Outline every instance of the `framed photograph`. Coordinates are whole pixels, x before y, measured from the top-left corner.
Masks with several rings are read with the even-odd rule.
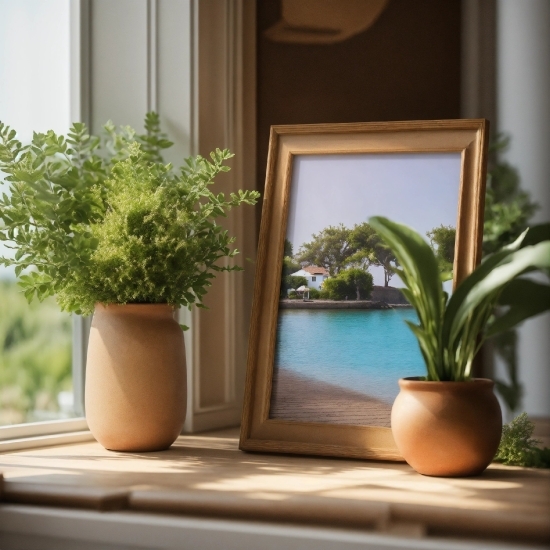
[[[417,318],[399,289],[403,284],[392,271],[396,260],[368,223],[370,216],[380,215],[408,225],[425,235],[438,255],[441,271],[454,272],[454,278],[446,284],[449,292],[479,263],[483,221],[488,123],[485,119],[375,123],[272,126],[256,272],[240,448],[247,451],[265,451],[402,461],[390,432],[391,406],[399,391],[398,378],[425,374],[425,368],[416,340],[404,321]]]

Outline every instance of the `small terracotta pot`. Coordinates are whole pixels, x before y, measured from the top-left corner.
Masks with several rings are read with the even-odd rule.
[[[502,426],[502,417],[499,404],[493,392],[494,381],[486,379],[476,379],[466,382],[436,382],[408,378],[399,380],[400,392],[393,405],[391,416],[391,425],[393,437],[400,452],[407,462],[418,472],[425,475],[450,477],[478,475],[485,470],[494,457],[500,441]]]
[[[181,433],[186,413],[186,369],[184,340],[182,330],[173,315],[173,309],[165,304],[154,304],[102,305],[97,303],[92,321],[87,358],[85,396],[86,417],[90,430],[99,443],[109,450],[124,451],[157,451],[167,449]]]

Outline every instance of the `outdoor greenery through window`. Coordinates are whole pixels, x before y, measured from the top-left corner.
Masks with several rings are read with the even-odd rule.
[[[70,31],[69,0],[0,0],[0,120],[19,131],[17,138],[24,144],[31,142],[33,131],[45,132],[51,128],[60,133],[66,133],[70,125]],[[72,321],[70,315],[60,312],[54,298],[48,298],[41,303],[37,301],[29,305],[17,284],[13,268],[0,267],[0,426],[73,417],[72,366]],[[0,241],[0,255],[8,256],[13,253]],[[7,185],[0,185],[0,192],[7,192]],[[0,174],[0,182],[5,175]]]

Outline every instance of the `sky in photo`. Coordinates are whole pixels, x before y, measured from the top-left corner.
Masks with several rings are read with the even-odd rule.
[[[298,252],[302,244],[311,240],[311,236],[329,226],[343,224],[348,227],[367,221],[370,216],[380,215],[410,226],[423,235],[428,231],[443,224],[456,227],[461,165],[461,153],[448,153],[410,154],[299,155],[294,160],[287,237],[293,245],[294,253]],[[373,275],[375,285],[384,285],[383,268],[372,267],[370,271]],[[403,286],[395,275],[389,283],[393,286]]]

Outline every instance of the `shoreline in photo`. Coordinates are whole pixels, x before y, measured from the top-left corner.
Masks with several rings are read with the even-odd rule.
[[[285,299],[279,301],[279,309],[325,309],[370,310],[368,309],[377,310],[401,308],[412,308],[411,304],[389,304],[385,302],[376,301],[356,300],[339,301],[337,300],[319,300]]]

